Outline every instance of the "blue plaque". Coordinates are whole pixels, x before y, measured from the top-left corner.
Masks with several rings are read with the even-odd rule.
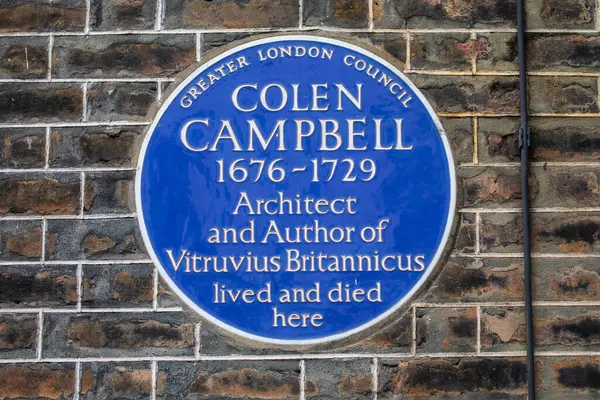
[[[318,343],[345,337],[380,322],[404,304],[423,285],[441,257],[451,229],[455,206],[455,171],[448,142],[438,118],[417,88],[389,62],[362,48],[343,41],[314,36],[278,36],[249,42],[224,52],[198,67],[172,92],[158,112],[143,142],[137,173],[136,194],[138,216],[145,244],[160,273],[179,297],[204,318],[233,333],[264,342],[296,345]]]

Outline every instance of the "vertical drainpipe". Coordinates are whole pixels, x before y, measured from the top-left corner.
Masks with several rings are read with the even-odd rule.
[[[524,253],[524,291],[526,326],[528,400],[535,400],[535,373],[534,350],[533,314],[532,299],[531,268],[531,253],[529,207],[528,166],[528,161],[530,142],[530,132],[528,124],[527,99],[526,50],[524,0],[517,0],[518,55],[519,63],[520,91],[520,125],[518,137],[521,154],[522,212],[523,241]]]

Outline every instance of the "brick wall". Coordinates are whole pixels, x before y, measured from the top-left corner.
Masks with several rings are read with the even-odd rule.
[[[519,164],[516,136],[519,112],[514,0],[148,0],[9,0],[0,2],[0,399],[113,399],[253,398],[374,399],[411,398],[523,398],[526,393]],[[395,57],[440,115],[452,143],[458,172],[460,225],[450,257],[428,289],[382,331],[335,347],[283,350],[244,342],[222,333],[181,308],[177,299],[163,286],[143,247],[135,217],[133,185],[138,147],[150,121],[146,112],[159,102],[175,75],[218,47],[259,33],[301,31],[317,33],[327,31],[375,46]],[[527,0],[531,122],[534,148],[530,180],[537,354],[537,386],[542,399],[593,398],[600,393],[600,129],[599,89],[600,55],[598,7],[593,0]]]

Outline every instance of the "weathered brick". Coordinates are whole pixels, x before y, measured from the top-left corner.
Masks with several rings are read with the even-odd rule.
[[[386,360],[380,362],[379,375],[378,398],[386,399],[399,398],[427,398],[431,399],[446,398],[478,399],[487,398],[518,398],[527,393],[527,368],[525,360],[521,358],[495,358],[433,359],[420,359],[401,362]]]
[[[522,259],[495,259],[487,258],[479,259],[454,257],[446,263],[425,298],[431,302],[494,301],[520,301],[523,297],[523,270]]]
[[[359,340],[355,337],[324,344],[300,347],[296,347],[272,345],[266,347],[260,342],[245,340],[241,338],[232,336],[227,332],[208,323],[202,323],[200,331],[200,355],[216,356],[226,354],[264,355],[276,353],[281,354],[316,353],[323,353],[329,351],[333,351],[337,353],[370,353],[374,352],[383,353],[410,353],[412,346],[412,312],[409,308],[393,322],[389,322],[377,329],[371,329],[367,337]],[[424,320],[417,320],[417,340],[423,337],[426,328]],[[180,302],[170,301],[163,306],[178,306]]]
[[[54,43],[52,75],[58,78],[82,77],[99,78],[109,78],[151,76],[171,76],[183,70],[195,62],[195,35],[184,34],[180,35],[104,35],[88,37],[78,36],[61,36],[56,38]]]
[[[541,118],[531,118],[531,156],[533,161],[596,161],[600,156],[600,129],[595,118]],[[479,159],[483,162],[493,162],[518,161],[520,157],[518,146],[517,134],[519,125],[519,118],[479,118]]]
[[[542,34],[532,33],[527,36],[527,66],[530,71],[583,71],[587,72],[598,71],[600,67],[598,56],[600,52],[600,36],[588,34]],[[490,33],[480,37],[481,40],[487,43],[488,53],[483,55],[477,64],[478,69],[485,71],[517,71],[518,57],[516,35],[511,33]]]
[[[598,89],[597,80],[593,78],[555,77],[545,77],[531,76],[528,81],[530,99],[529,106],[532,113],[596,113],[599,111],[598,104]]]
[[[417,353],[462,352],[470,352],[475,351],[476,346],[477,328],[477,313],[475,308],[422,308],[416,310],[417,318],[422,319],[427,327],[421,341],[417,343]]]
[[[412,335],[412,311],[408,309],[400,318],[393,322],[388,326],[382,328],[372,335],[354,345],[348,346],[348,349],[355,353],[356,349],[377,352],[409,353],[412,349],[413,340]],[[427,327],[423,319],[417,319],[416,336],[417,343],[422,341],[426,332]]]
[[[481,252],[514,253],[522,252],[523,248],[522,241],[523,241],[522,224],[520,214],[516,213],[508,214],[481,214],[480,239],[480,248]]]
[[[83,281],[82,304],[85,307],[131,307],[135,306],[146,307],[152,307],[154,292],[153,265],[139,265],[125,265],[95,266],[91,265],[83,267]]]
[[[48,62],[47,58],[48,52],[48,39],[41,37],[5,37],[0,39],[0,78],[13,78],[17,79],[34,78],[41,78],[46,76],[47,72]]]
[[[488,208],[503,207],[512,207],[520,205],[522,197],[521,194],[521,185],[520,170],[516,168],[459,168],[459,174],[463,195],[463,207],[484,207]],[[530,199],[536,198],[539,185],[535,177],[529,179],[530,191]]]
[[[438,70],[461,71],[471,71],[471,60],[476,56],[480,50],[476,42],[471,40],[469,33],[435,34],[421,33],[419,34],[411,34],[410,50],[411,68],[415,70]]]
[[[536,346],[549,350],[555,350],[562,349],[567,345],[571,351],[582,350],[597,350],[600,346],[600,314],[594,309],[575,307],[563,307],[559,308],[539,307],[535,309],[534,329],[536,341]]]
[[[0,122],[14,122],[18,123],[48,121],[78,121],[82,119],[83,97],[81,86],[72,84],[20,83],[0,83]]]
[[[149,399],[152,392],[152,371],[148,363],[141,363],[112,364],[104,363],[94,363],[92,364],[82,364],[82,371],[80,399],[91,400],[118,399],[129,399],[136,400]],[[156,391],[160,393],[164,391],[164,374],[157,374],[156,381]]]
[[[227,354],[232,354],[261,355],[268,354],[274,351],[280,354],[291,353],[297,353],[299,351],[284,347],[280,348],[275,346],[267,348],[261,343],[254,341],[249,341],[233,336],[224,330],[205,322],[202,322],[200,333],[200,343],[199,350],[201,355],[216,356]],[[165,305],[167,306],[180,305],[173,302],[170,302]]]
[[[121,313],[61,314],[52,314],[46,313],[44,319],[44,354],[49,357],[120,356],[151,355],[162,356],[166,355],[173,356],[193,355],[195,343],[194,334],[194,325],[193,321],[187,321],[183,313],[129,313],[125,315]]]
[[[563,357],[559,358],[551,357],[545,364],[545,381],[549,384],[544,388],[549,397],[554,394],[555,398],[568,399],[597,398],[600,394],[600,357]]]
[[[424,0],[381,0],[381,13],[374,13],[374,20],[376,28],[423,28],[482,27],[496,26],[513,27],[516,23],[516,6],[514,2],[507,0],[462,0],[449,2]]]
[[[0,314],[0,359],[19,359],[34,358],[36,353],[37,333],[37,316],[29,314]]]
[[[45,166],[45,130],[42,128],[4,128],[0,130],[0,168],[39,168]]]
[[[159,275],[158,293],[157,298],[157,302],[160,307],[171,307],[180,306],[181,303],[176,295],[172,291],[169,286],[165,282],[161,276]]]
[[[597,350],[600,346],[600,314],[594,309],[579,307],[562,307],[558,308],[546,307],[536,307],[534,311],[534,324],[535,344],[542,350],[561,350],[567,346],[571,351],[584,350]],[[482,311],[482,349],[500,351],[513,350],[524,350],[526,336],[524,310],[520,308],[496,308]]]
[[[474,253],[476,248],[476,233],[477,227],[475,221],[475,215],[467,213],[461,213],[459,218],[461,222],[456,237],[454,247],[454,251],[462,253]]]
[[[526,332],[525,319],[522,308],[482,308],[481,323],[481,347],[482,351],[524,351]]]
[[[477,71],[518,71],[518,62],[517,39],[516,34],[512,33],[486,33],[484,34],[479,34],[477,38],[481,50],[477,58]]]
[[[3,267],[0,271],[0,285],[3,289],[0,293],[0,308],[46,307],[75,306],[77,302],[77,279],[75,266],[62,266],[42,267],[33,265],[27,266]]]
[[[474,152],[474,143],[473,122],[471,118],[441,118],[441,121],[444,128],[451,147],[453,156],[455,163],[469,163],[473,162]]]
[[[600,170],[592,167],[533,166],[531,170],[529,181],[530,199],[532,207],[595,207],[600,205]],[[473,168],[463,168],[459,170],[463,191],[463,206],[468,207],[480,206],[488,208],[499,207],[519,207],[521,198],[520,191],[520,170],[516,168],[498,168],[485,169]]]
[[[156,102],[157,88],[155,83],[96,83],[88,85],[88,121],[113,121],[117,120],[138,121],[144,121],[151,106]]]
[[[306,397],[314,400],[327,399],[364,400],[372,399],[372,393],[373,377],[371,371],[371,362],[367,359],[359,360],[310,360],[305,362],[306,378],[306,382],[311,390],[305,393]]]
[[[44,215],[59,214],[74,214],[78,212],[80,207],[80,179],[77,173],[18,175],[5,173],[0,175],[0,214],[40,214]]]
[[[358,34],[349,35],[349,39],[356,41],[358,39],[364,41],[367,47],[370,46],[374,46],[390,56],[395,62],[395,66],[402,71],[405,67],[407,52],[406,47],[407,45],[405,36],[394,33],[360,33]]]
[[[201,48],[202,56],[206,53],[219,48],[220,47],[228,45],[234,41],[243,40],[252,37],[252,35],[248,33],[240,32],[232,32],[230,33],[207,33],[202,35]]]
[[[110,260],[125,259],[136,259],[145,258],[143,243],[136,222],[133,218],[119,218],[117,219],[87,220],[54,220],[48,221],[48,231],[46,255],[49,260],[98,259]]]
[[[406,39],[401,35],[389,33],[361,33],[349,35],[344,35],[340,33],[341,37],[346,37],[350,40],[364,42],[366,46],[375,46],[387,54],[397,62],[393,63],[402,71],[406,60]],[[202,51],[203,55],[210,51],[229,44],[234,41],[246,39],[253,36],[251,33],[207,33],[202,35]]]
[[[92,0],[90,12],[90,30],[115,30],[146,29],[153,29],[155,21],[157,2],[152,0]]]
[[[600,170],[592,167],[573,167],[569,168],[549,167],[545,168],[541,167],[536,167],[532,169],[540,184],[539,195],[532,204],[535,207],[595,207],[600,205],[600,184],[599,182]]]
[[[303,4],[303,25],[308,26],[354,28],[364,28],[368,27],[369,19],[369,2],[366,0],[305,0]]]
[[[505,117],[501,118],[478,118],[478,158],[480,162],[491,162],[520,161],[520,150],[518,144],[518,133],[520,122],[519,117]],[[538,140],[538,135],[534,134],[535,128],[531,127],[532,158],[536,158],[537,146],[532,144]],[[564,140],[564,135],[558,135],[562,138],[559,140]],[[535,124],[532,121],[531,125]]]
[[[219,29],[228,28],[275,28],[294,27],[298,25],[299,15],[299,6],[297,1],[291,0],[281,0],[277,1],[265,0],[252,0],[241,2],[233,0],[214,0],[209,2],[202,0],[178,0],[166,2],[164,26],[169,29],[192,28],[215,28]]]
[[[268,361],[262,360],[257,362],[243,361],[210,361],[195,363],[159,363],[159,373],[165,373],[166,390],[164,394],[160,394],[156,398],[165,399],[200,398],[215,399],[290,399],[299,399],[300,389],[300,376],[299,363],[295,361]],[[305,391],[307,395],[314,393],[314,386],[306,382]]]
[[[39,260],[42,255],[42,225],[41,221],[0,221],[0,260],[5,261],[16,261]]]
[[[75,365],[55,363],[52,364],[43,363],[39,364],[0,365],[0,399],[62,399],[71,398],[75,388]]]
[[[600,267],[594,259],[554,258],[550,259],[533,259],[533,268],[535,288],[534,293],[536,300],[569,301],[595,301],[600,294]]]
[[[54,128],[51,133],[49,162],[51,167],[75,167],[79,166],[94,167],[133,167],[135,162],[135,156],[143,138],[143,128],[126,126],[122,127],[113,126],[107,127],[63,128]]]
[[[600,217],[594,214],[537,213],[532,215],[532,248],[534,252],[545,253],[596,253],[600,236]],[[489,252],[515,253],[522,252],[522,230],[520,214],[482,214],[481,239],[481,252]]]
[[[423,93],[430,102],[437,113],[483,112],[488,113],[519,113],[519,84],[517,79],[510,77],[459,77],[455,76],[447,77],[437,77],[417,75],[411,75],[410,78]]]
[[[600,55],[600,37],[595,35],[561,35],[535,34],[528,37],[528,46],[527,51],[528,69],[546,71],[584,71],[588,72],[600,70],[600,62],[598,59]]]
[[[559,29],[595,29],[595,12],[596,6],[594,0],[535,0],[525,3],[526,9],[528,27],[540,29],[548,28]]]
[[[135,211],[135,196],[134,192],[135,180],[135,171],[125,171],[123,172],[96,172],[87,174],[86,177],[84,208],[85,212],[93,214],[100,213],[104,214],[111,213],[130,213]]]
[[[49,0],[13,0],[0,3],[0,32],[25,31],[82,31],[85,25],[86,13],[86,5],[84,0],[64,0],[60,2]]]
[[[534,251],[544,253],[594,253],[598,251],[600,239],[600,216],[592,214],[584,214],[544,213],[542,214],[537,214],[532,218],[533,238],[532,246]]]

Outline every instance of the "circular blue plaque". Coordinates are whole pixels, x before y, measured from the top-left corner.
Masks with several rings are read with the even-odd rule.
[[[280,344],[313,344],[345,337],[380,322],[404,304],[422,286],[440,258],[451,229],[455,205],[455,177],[453,160],[443,128],[427,101],[413,84],[389,62],[362,48],[343,41],[313,36],[278,36],[249,42],[224,52],[199,67],[178,86],[161,107],[143,142],[137,173],[136,194],[138,216],[145,244],[160,273],[179,297],[203,317],[229,331],[251,339]]]

